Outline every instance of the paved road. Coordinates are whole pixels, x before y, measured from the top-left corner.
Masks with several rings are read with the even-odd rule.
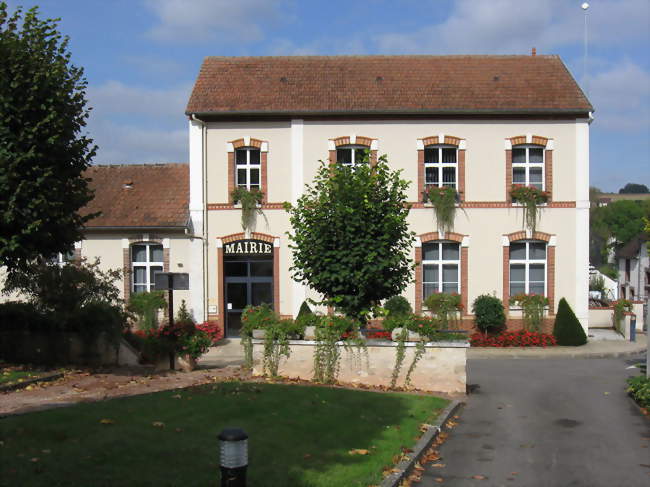
[[[625,368],[646,358],[638,359],[506,359],[472,360],[468,362],[469,383],[481,385],[478,391],[468,396],[467,405],[461,413],[459,423],[451,432],[448,440],[441,449],[443,468],[428,467],[420,486],[443,485],[455,487],[521,486],[530,487],[650,487],[650,421],[642,415],[624,392],[625,377],[639,372]]]

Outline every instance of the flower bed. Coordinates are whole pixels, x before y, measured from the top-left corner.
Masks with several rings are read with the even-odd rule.
[[[223,337],[223,330],[216,321],[207,321],[196,325],[196,328],[206,333],[211,339],[212,345],[216,345]]]
[[[557,345],[556,339],[553,335],[543,333],[520,330],[516,331],[506,331],[493,335],[486,335],[482,333],[476,333],[470,336],[470,345],[473,347],[495,347],[499,348],[512,347],[545,347]]]

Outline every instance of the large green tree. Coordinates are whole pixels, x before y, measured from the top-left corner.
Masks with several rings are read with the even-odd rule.
[[[24,13],[19,7],[11,15],[5,2],[0,2],[0,195],[0,264],[12,269],[25,268],[32,260],[65,251],[82,238],[82,226],[90,218],[80,216],[79,210],[93,197],[83,173],[90,163],[96,149],[91,139],[82,134],[88,115],[85,94],[86,84],[82,69],[71,65],[67,39],[58,32],[56,19],[40,20],[36,7]]]
[[[631,183],[627,183],[623,188],[619,189],[619,194],[635,194],[650,193],[650,191],[645,184]]]
[[[412,277],[412,263],[409,256],[414,237],[407,224],[409,210],[405,191],[409,183],[400,178],[400,173],[389,168],[383,156],[374,167],[367,163],[351,166],[322,164],[314,180],[294,207],[289,210],[293,232],[290,237],[294,254],[293,278],[308,285],[324,296],[326,300],[348,315],[363,320],[367,311],[384,299],[400,293],[406,286]]]

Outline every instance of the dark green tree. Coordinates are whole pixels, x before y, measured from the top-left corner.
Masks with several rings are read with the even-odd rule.
[[[335,306],[349,316],[364,321],[370,309],[384,299],[401,293],[412,277],[412,263],[409,255],[415,235],[408,228],[407,218],[409,210],[405,191],[409,183],[400,178],[400,171],[391,171],[384,155],[375,166],[365,163],[352,166],[322,164],[314,180],[294,207],[289,210],[293,232],[290,236],[292,244],[294,264],[291,269],[295,280],[304,282],[324,296],[326,302]]]
[[[39,256],[47,257],[70,249],[74,242],[82,239],[82,226],[91,216],[80,216],[79,211],[93,197],[83,173],[90,163],[96,149],[91,140],[81,133],[88,116],[85,95],[86,84],[82,69],[71,65],[67,39],[57,31],[57,19],[38,19],[38,9],[34,8],[24,13],[19,8],[10,16],[6,3],[0,2],[0,192],[0,264],[11,270],[25,267]]]
[[[623,188],[619,189],[619,194],[633,194],[650,193],[650,191],[647,186],[643,184],[631,183],[627,183]]]
[[[579,346],[587,343],[587,337],[582,326],[571,308],[565,298],[562,298],[559,303],[556,317],[554,325],[553,334],[557,340],[558,345],[573,346]]]

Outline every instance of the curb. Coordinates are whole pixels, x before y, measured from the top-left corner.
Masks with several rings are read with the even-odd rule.
[[[422,435],[414,447],[413,452],[404,456],[408,457],[394,467],[400,472],[394,472],[384,478],[379,487],[398,487],[400,483],[411,471],[416,463],[424,454],[442,430],[443,425],[465,404],[454,399],[440,414],[436,422],[428,427],[427,431]]]
[[[64,373],[55,373],[52,374],[34,378],[23,382],[0,386],[0,392],[9,392],[19,390],[24,388],[32,384],[40,382],[49,382],[63,377]]]
[[[573,359],[586,358],[617,358],[634,356],[645,352],[647,348],[644,347],[633,350],[610,352],[584,352],[548,353],[524,353],[518,352],[500,355],[496,354],[489,354],[473,356],[468,352],[467,360],[513,359],[546,359],[569,358]]]

